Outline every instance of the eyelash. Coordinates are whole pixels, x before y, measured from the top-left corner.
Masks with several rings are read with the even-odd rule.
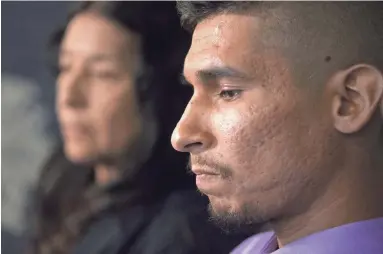
[[[115,79],[117,75],[112,71],[91,71],[86,75],[90,75],[88,76],[93,77],[101,79]],[[70,70],[70,66],[66,65],[60,65],[59,64],[58,69],[59,74],[64,74]]]
[[[114,72],[110,71],[99,71],[95,72],[91,75],[97,78],[104,79],[112,79],[116,78],[116,74]]]
[[[221,90],[219,94],[218,95],[220,98],[226,101],[232,101],[239,98],[243,91],[238,89],[227,89],[225,90]]]
[[[59,73],[63,73],[69,70],[69,66],[65,65],[58,65],[58,69],[57,67]]]

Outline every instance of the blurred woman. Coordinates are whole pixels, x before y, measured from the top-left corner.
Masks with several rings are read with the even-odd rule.
[[[64,145],[53,155],[43,170],[37,192],[38,202],[36,208],[37,213],[33,229],[32,253],[41,254],[50,253],[141,253],[145,254],[158,253],[227,253],[246,236],[226,236],[207,222],[206,200],[196,193],[193,178],[185,173],[187,158],[173,151],[170,144],[170,135],[190,95],[178,82],[178,76],[182,69],[183,60],[190,43],[189,35],[180,28],[174,2],[85,2],[70,17],[68,24],[53,38],[52,49],[57,57],[57,113]]]

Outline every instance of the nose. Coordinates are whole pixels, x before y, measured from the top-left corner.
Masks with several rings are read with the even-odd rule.
[[[214,144],[214,137],[209,129],[209,120],[207,116],[206,111],[202,106],[198,106],[194,104],[189,102],[189,103],[184,113],[173,132],[171,139],[171,142],[174,149],[180,152],[188,152],[192,154],[197,154],[207,150]]]
[[[77,71],[67,71],[67,73],[59,75],[57,80],[58,90],[57,88],[58,94],[57,93],[58,104],[61,106],[73,108],[83,108],[86,104],[86,97],[84,83],[85,81],[81,72]]]

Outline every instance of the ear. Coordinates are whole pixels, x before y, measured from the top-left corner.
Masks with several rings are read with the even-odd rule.
[[[342,133],[349,134],[360,131],[370,120],[376,111],[380,107],[383,115],[383,76],[381,72],[373,66],[364,64],[359,64],[337,73],[333,77],[330,81],[330,88],[333,95],[332,104],[332,112],[335,128]]]

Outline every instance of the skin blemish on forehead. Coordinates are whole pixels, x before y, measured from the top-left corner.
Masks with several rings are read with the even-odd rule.
[[[218,23],[214,30],[213,36],[214,36],[213,40],[213,44],[217,47],[219,47],[222,42],[223,41],[219,39],[222,38],[222,28],[224,25],[224,21],[222,21]]]
[[[228,26],[230,26],[228,21],[225,17],[230,18],[230,15],[221,15],[224,16],[219,18],[221,19],[219,20],[216,25],[215,23],[212,28],[210,24],[211,22],[212,21],[208,19],[200,23],[197,27],[200,27],[198,34],[193,33],[195,34],[193,36],[193,40],[192,44],[196,43],[201,44],[206,44],[206,41],[209,41],[209,46],[212,47],[212,46],[218,49],[224,46],[226,42],[225,37],[226,30],[228,30]],[[190,48],[193,49],[193,46]],[[203,24],[207,24],[206,26]]]

